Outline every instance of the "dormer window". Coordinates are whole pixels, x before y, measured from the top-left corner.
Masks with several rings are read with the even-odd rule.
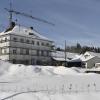
[[[34,33],[29,33],[29,35],[34,35]]]
[[[88,58],[90,56],[88,55],[84,55],[85,58]]]

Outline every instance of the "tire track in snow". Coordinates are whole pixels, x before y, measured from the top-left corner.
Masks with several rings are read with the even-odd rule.
[[[44,92],[48,90],[40,90],[38,91],[33,91],[21,92],[13,94],[4,98],[1,98],[0,100],[6,100],[19,95],[22,94],[27,93],[31,93]]]

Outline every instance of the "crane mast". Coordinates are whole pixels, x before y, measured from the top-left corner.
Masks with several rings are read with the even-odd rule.
[[[10,2],[10,6],[9,15],[9,24],[11,27],[12,23],[11,25],[12,21],[12,11],[11,13],[12,7],[12,2]]]

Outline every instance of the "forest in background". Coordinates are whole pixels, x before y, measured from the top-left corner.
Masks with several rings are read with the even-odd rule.
[[[79,53],[82,54],[86,52],[87,51],[98,53],[100,53],[100,47],[94,47],[90,46],[92,47],[88,46],[83,46],[79,43],[78,43],[74,46],[66,46],[66,53],[67,52]],[[59,47],[57,47],[56,50],[61,51],[65,51],[65,49],[63,49]]]

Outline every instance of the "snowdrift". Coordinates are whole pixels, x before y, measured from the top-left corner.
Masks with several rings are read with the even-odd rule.
[[[40,65],[34,66],[30,65],[28,66],[20,64],[11,64],[7,62],[3,61],[0,61],[0,98],[5,98],[9,96],[11,96],[12,97],[8,99],[19,100],[23,100],[21,99],[28,100],[67,100],[65,99],[72,100],[90,100],[88,99],[95,100],[100,100],[100,75],[96,74],[87,74],[81,73],[80,69],[78,68],[72,67],[74,68],[69,68],[62,66],[57,66],[59,67],[53,66],[38,66]],[[12,96],[10,95],[15,94],[18,93],[18,95],[14,96]],[[31,91],[36,91],[38,92],[29,93]],[[25,93],[26,91],[27,93]]]
[[[77,74],[77,71],[73,70],[73,69],[61,66],[60,66],[56,68],[54,68],[54,73],[59,74],[57,75],[62,75],[73,74]]]
[[[11,75],[25,75],[25,74],[29,76],[36,75],[36,74],[39,75],[62,75],[73,74],[77,74],[80,72],[78,72],[72,68],[68,68],[61,66],[56,67],[54,66],[34,66],[30,65],[28,66],[20,64],[11,64],[7,62],[1,61],[0,62],[0,75],[6,75],[4,74]]]
[[[8,62],[0,60],[0,75],[4,75],[7,71],[8,72],[9,69],[12,64],[11,64]]]

